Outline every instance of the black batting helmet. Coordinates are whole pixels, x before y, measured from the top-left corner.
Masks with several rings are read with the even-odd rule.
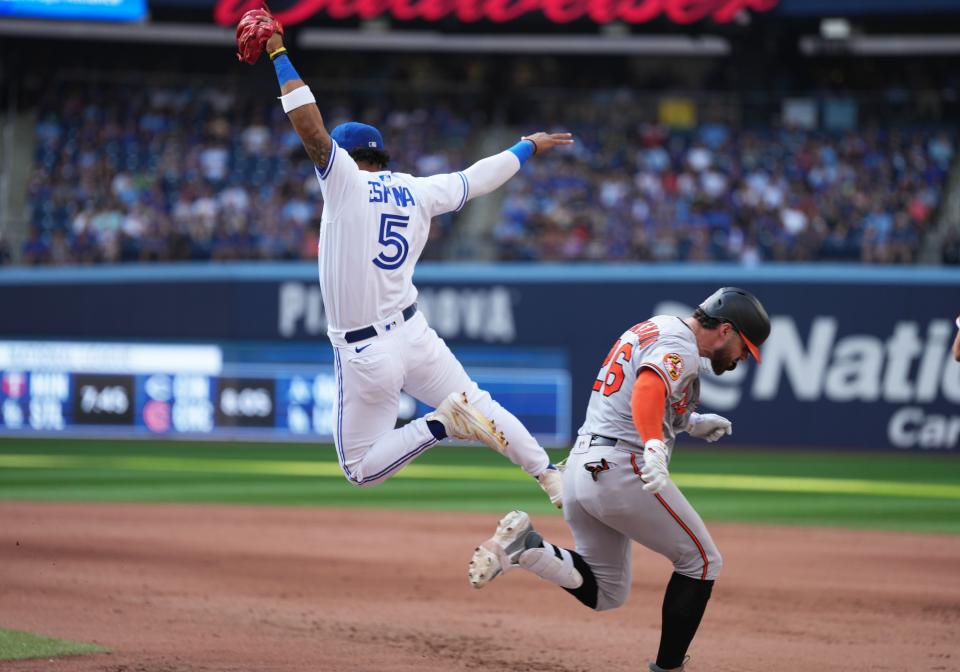
[[[761,361],[759,346],[768,338],[771,328],[770,321],[767,313],[757,298],[745,290],[734,287],[722,287],[698,306],[707,316],[732,324],[757,362]]]

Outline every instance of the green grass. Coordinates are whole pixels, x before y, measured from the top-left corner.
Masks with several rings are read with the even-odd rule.
[[[387,482],[374,488],[354,488],[342,477],[332,447],[297,444],[232,444],[140,441],[0,440],[0,500],[234,503],[272,505],[304,505],[487,511],[521,508],[540,513],[555,513],[532,480],[492,451],[454,447],[434,448]],[[698,449],[681,444],[670,467],[675,480],[706,520],[735,521],[960,533],[960,461],[954,456],[915,454],[876,454],[742,451],[716,447]],[[557,460],[564,451],[552,451]]]
[[[0,660],[19,660],[43,657],[75,655],[105,652],[109,650],[96,645],[51,638],[13,630],[0,629]]]

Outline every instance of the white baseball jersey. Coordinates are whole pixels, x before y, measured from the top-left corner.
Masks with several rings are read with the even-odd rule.
[[[462,172],[420,178],[387,170],[375,173],[360,170],[353,158],[334,141],[329,159],[323,171],[316,169],[324,201],[318,252],[319,276],[329,331],[345,331],[366,327],[396,314],[415,302],[418,293],[412,282],[414,268],[427,240],[431,220],[434,216],[461,209],[468,198],[468,183]]]
[[[686,429],[690,415],[698,407],[700,393],[699,372],[701,361],[694,333],[682,319],[675,316],[659,315],[639,324],[624,332],[608,354],[594,383],[585,421],[578,434],[594,434],[622,440],[642,447],[643,442],[633,421],[631,402],[632,391],[639,371],[644,368],[652,369],[661,377],[668,391],[663,422],[664,441],[671,452],[677,432]]]
[[[347,478],[356,485],[369,486],[385,481],[438,441],[424,417],[395,429],[401,389],[430,406],[437,407],[452,393],[465,394],[473,408],[493,421],[507,438],[506,456],[532,476],[544,472],[550,458],[516,418],[478,387],[420,311],[400,324],[402,328],[382,330],[364,340],[348,343],[338,333],[378,325],[414,303],[418,295],[412,281],[414,267],[427,241],[431,218],[461,208],[471,195],[468,179],[462,172],[421,178],[389,171],[361,171],[354,160],[334,140],[327,165],[317,173],[324,199],[318,258],[321,289],[333,348],[337,387],[335,422],[335,443],[339,462]],[[473,195],[485,194],[483,179],[476,181]],[[507,160],[516,162],[513,172],[520,166],[513,154]]]

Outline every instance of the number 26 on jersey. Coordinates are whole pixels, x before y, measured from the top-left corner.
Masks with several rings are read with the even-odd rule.
[[[625,374],[623,366],[630,361],[635,347],[632,340],[624,342],[622,338],[616,342],[604,360],[599,373],[592,387],[593,391],[601,392],[605,396],[609,396],[620,390],[623,384]],[[659,337],[659,330],[656,324],[650,321],[646,321],[632,327],[629,331],[636,335],[638,340],[636,347],[641,350],[657,341]]]
[[[630,360],[633,353],[633,344],[629,342],[622,342],[618,339],[604,360],[599,373],[592,387],[593,391],[601,392],[605,396],[609,396],[620,390],[623,384],[625,375],[624,367]]]

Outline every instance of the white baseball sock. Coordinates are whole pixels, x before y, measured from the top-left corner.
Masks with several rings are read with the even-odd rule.
[[[573,558],[568,550],[554,546],[548,542],[542,541],[543,547],[529,549],[523,552],[518,559],[518,564],[543,579],[567,589],[577,589],[583,584],[583,578],[578,570],[574,567]]]

